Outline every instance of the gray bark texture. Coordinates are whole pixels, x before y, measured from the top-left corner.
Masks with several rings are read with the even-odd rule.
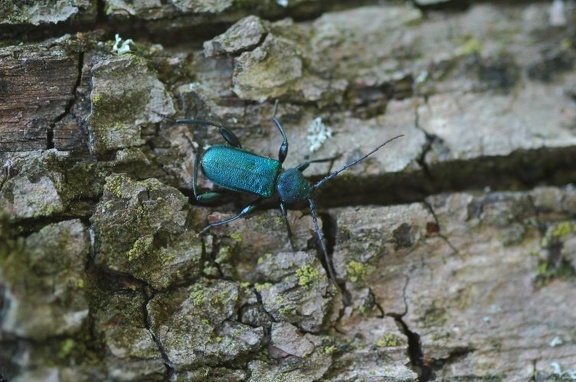
[[[179,381],[576,381],[576,6],[572,0],[504,2],[467,1],[360,2],[220,0],[198,1],[47,0],[42,2],[6,1],[0,5],[0,382]],[[324,184],[314,195],[328,256],[323,255],[307,204],[290,206],[287,218],[293,236],[290,243],[277,198],[268,199],[248,215],[200,234],[208,224],[232,218],[256,197],[233,192],[211,204],[197,202],[193,189],[195,163],[210,146],[226,144],[221,129],[209,125],[176,123],[177,118],[200,119],[229,127],[245,149],[276,160],[283,138],[271,118],[276,115],[290,143],[284,169],[318,158],[304,173],[315,182],[396,136],[403,135]],[[200,172],[197,190],[203,192],[218,188]]]

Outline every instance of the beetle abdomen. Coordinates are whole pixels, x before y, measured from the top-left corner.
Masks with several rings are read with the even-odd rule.
[[[267,198],[272,196],[274,189],[276,179],[281,168],[281,164],[279,161],[257,155],[239,148],[228,146],[213,146],[204,152],[201,162],[201,167],[203,172],[206,177],[219,186],[234,191],[250,193]]]

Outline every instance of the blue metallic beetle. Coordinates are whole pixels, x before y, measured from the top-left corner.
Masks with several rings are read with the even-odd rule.
[[[175,122],[180,123],[214,126],[218,128],[221,135],[229,145],[218,145],[208,148],[203,154],[201,159],[198,151],[194,150],[193,181],[192,185],[194,196],[198,202],[206,202],[216,200],[222,196],[223,192],[213,191],[199,194],[197,189],[198,171],[199,165],[206,177],[216,185],[227,190],[255,195],[258,198],[246,206],[237,215],[225,220],[209,224],[200,234],[207,232],[210,228],[229,223],[253,211],[263,199],[270,198],[277,192],[279,198],[281,212],[286,223],[289,241],[292,245],[292,235],[287,216],[287,205],[302,201],[307,201],[310,209],[315,231],[321,246],[330,278],[336,283],[322,233],[318,225],[314,202],[312,197],[313,193],[325,183],[347,169],[362,161],[390,142],[404,135],[398,135],[381,144],[364,156],[345,165],[313,184],[303,176],[303,172],[310,164],[330,161],[335,158],[320,159],[307,161],[293,168],[284,170],[282,164],[287,156],[289,143],[282,126],[276,117],[277,105],[276,103],[272,119],[284,139],[280,146],[277,160],[257,155],[242,148],[238,137],[226,127],[217,123],[203,120],[189,119],[180,119]]]

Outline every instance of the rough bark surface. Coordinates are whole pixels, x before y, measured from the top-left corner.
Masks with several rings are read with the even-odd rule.
[[[576,380],[576,48],[576,9],[571,2],[494,2],[418,1],[413,4],[383,2],[261,1],[102,2],[54,0],[43,3],[8,1],[0,12],[0,381],[527,381]],[[328,260],[322,255],[307,206],[295,205],[288,213],[292,243],[274,198],[247,216],[199,235],[205,225],[233,217],[254,197],[233,194],[208,207],[196,201],[192,186],[196,153],[225,142],[219,129],[205,125],[175,124],[176,118],[197,118],[228,126],[247,150],[276,159],[282,138],[271,119],[275,112],[285,131],[290,145],[284,169],[318,158],[331,158],[305,169],[314,182],[362,156],[393,136],[404,135],[326,183],[315,195],[318,218],[328,249]],[[202,192],[215,186],[201,175],[197,187]]]

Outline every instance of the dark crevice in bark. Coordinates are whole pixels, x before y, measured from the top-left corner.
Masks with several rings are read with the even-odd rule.
[[[47,130],[47,148],[51,149],[55,147],[54,136],[54,128],[58,122],[62,121],[65,117],[69,115],[78,97],[78,89],[82,81],[82,73],[84,62],[84,52],[80,51],[78,54],[77,67],[77,75],[76,80],[71,91],[72,96],[66,105],[63,112],[54,119]]]
[[[9,382],[8,378],[1,369],[0,371],[0,382]]]
[[[46,148],[48,149],[52,149],[55,147],[54,143],[54,139],[53,124],[51,124],[49,128],[47,130],[47,141]]]
[[[176,381],[176,371],[163,345],[159,334],[153,331],[151,317],[148,310],[148,305],[157,293],[152,286],[143,280],[126,273],[116,272],[102,267],[97,264],[97,248],[94,247],[94,240],[91,240],[89,259],[87,265],[88,273],[93,275],[93,280],[99,285],[95,285],[95,289],[100,289],[102,294],[106,294],[106,291],[117,291],[124,290],[135,291],[138,293],[143,293],[145,298],[144,302],[141,307],[144,320],[143,324],[150,334],[160,353],[166,368],[166,381]],[[95,329],[94,321],[89,324],[93,333]],[[92,230],[90,232],[92,238],[95,236]]]
[[[322,197],[316,201],[320,208],[329,208],[354,205],[394,205],[420,202],[430,195],[446,193],[483,191],[488,188],[492,191],[530,190],[539,185],[560,186],[576,182],[576,170],[573,165],[576,161],[576,147],[567,147],[563,148],[544,148],[526,151],[526,150],[517,151],[505,156],[496,156],[436,163],[427,170],[416,171],[409,174],[384,174],[380,176],[357,178],[353,181],[336,177],[322,189]],[[321,177],[315,177],[311,180],[315,181]]]
[[[403,294],[404,310],[401,312],[388,312],[384,315],[394,319],[396,324],[401,332],[406,336],[408,344],[407,352],[410,362],[410,366],[413,371],[418,374],[417,382],[428,382],[434,378],[430,360],[425,355],[421,343],[419,334],[411,330],[403,318],[408,312],[408,302],[406,296],[410,280],[407,276],[403,288]],[[384,312],[384,309],[378,305],[383,312]]]
[[[104,0],[97,0],[96,3],[96,22],[99,24],[104,23],[107,21],[106,12],[105,14],[106,1]]]
[[[395,321],[401,331],[406,335],[408,342],[408,354],[411,364],[412,369],[418,374],[418,382],[429,382],[433,377],[433,371],[429,362],[427,362],[421,343],[419,334],[410,330],[407,324],[402,320],[402,315],[396,314],[389,314]]]
[[[155,333],[152,328],[151,318],[148,311],[148,305],[152,299],[155,295],[154,290],[149,294],[148,294],[145,302],[143,305],[143,312],[145,320],[145,326],[147,330],[148,330],[160,353],[166,368],[166,381],[174,381],[177,379],[176,370],[173,363],[170,359],[164,347],[159,333]]]
[[[471,2],[468,0],[451,0],[436,2],[425,2],[417,0],[410,0],[413,5],[424,13],[434,11],[456,11],[461,12],[467,10],[471,6]]]

